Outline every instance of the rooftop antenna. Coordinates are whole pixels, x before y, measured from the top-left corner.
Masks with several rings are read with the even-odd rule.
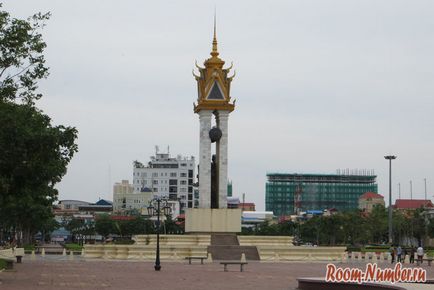
[[[155,145],[155,150],[157,155],[159,151],[159,146],[157,145]]]
[[[398,184],[399,198],[400,200],[401,198],[401,185],[399,182]]]
[[[170,154],[170,146],[168,144],[167,149],[167,153]]]

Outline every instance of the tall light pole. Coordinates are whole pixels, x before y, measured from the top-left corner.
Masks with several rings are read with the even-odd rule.
[[[389,160],[389,200],[388,219],[388,226],[389,230],[388,232],[389,244],[392,244],[393,240],[392,235],[392,177],[391,179],[392,169],[391,164],[392,160],[396,159],[398,157],[391,155],[387,155],[389,156],[384,156],[385,159]]]
[[[425,196],[425,200],[427,200],[427,187],[426,178],[424,178],[424,182]]]
[[[150,201],[148,208],[147,208],[149,217],[150,216],[157,216],[157,222],[156,226],[157,230],[157,238],[156,259],[154,268],[156,272],[161,270],[160,259],[160,247],[159,243],[160,225],[160,215],[164,213],[165,216],[170,214],[171,209],[169,205],[168,204],[168,200],[164,198],[158,197],[156,197]]]

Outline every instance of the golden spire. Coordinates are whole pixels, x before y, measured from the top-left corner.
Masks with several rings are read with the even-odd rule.
[[[220,54],[219,53],[217,47],[216,29],[216,12],[215,10],[214,19],[214,33],[212,45],[212,49],[211,56],[216,57]]]

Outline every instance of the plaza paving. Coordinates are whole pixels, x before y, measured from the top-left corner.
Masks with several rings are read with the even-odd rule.
[[[0,289],[4,290],[15,289],[127,289],[240,289],[297,289],[296,277],[321,277],[325,276],[326,263],[309,263],[305,262],[281,263],[271,263],[249,262],[244,272],[239,272],[239,265],[229,265],[229,272],[223,272],[223,266],[216,261],[211,264],[201,265],[199,261],[188,266],[188,262],[162,262],[162,270],[158,272],[154,271],[153,262],[112,261],[96,260],[87,261],[75,258],[72,262],[68,257],[57,256],[47,257],[32,261],[26,257],[23,264],[16,264],[16,271],[0,273]],[[434,278],[434,267],[423,266],[427,269],[429,278]],[[385,263],[383,267],[390,265]],[[361,264],[352,264],[362,266]]]

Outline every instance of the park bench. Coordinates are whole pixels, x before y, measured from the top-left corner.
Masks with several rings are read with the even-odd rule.
[[[220,264],[224,265],[224,271],[227,272],[227,265],[240,265],[240,272],[243,272],[243,266],[249,263],[245,262],[220,262]]]
[[[201,256],[203,257],[199,256],[189,256],[184,258],[189,260],[189,264],[191,264],[191,260],[196,259],[194,260],[199,260],[199,259],[201,260],[201,264],[203,264],[203,260],[208,258],[205,256],[206,257]]]
[[[430,265],[431,267],[431,263],[433,260],[433,258],[425,258],[427,259],[423,259],[423,261],[427,261],[429,267]]]

